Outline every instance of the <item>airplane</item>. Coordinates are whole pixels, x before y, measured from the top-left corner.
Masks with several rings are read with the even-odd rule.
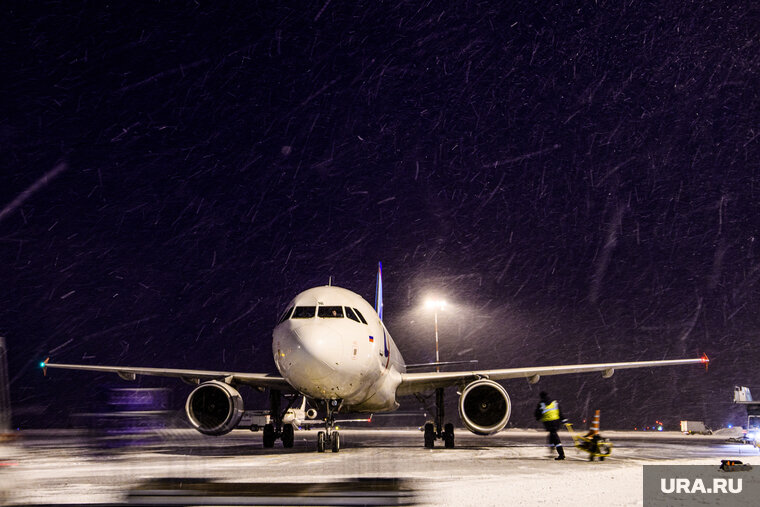
[[[312,408],[307,408],[307,397],[303,395],[300,407],[291,407],[284,412],[282,419],[282,424],[291,424],[296,428],[309,430],[313,426],[318,426],[325,423],[321,420],[316,419],[318,413],[316,409]],[[370,414],[369,417],[359,418],[343,418],[334,420],[334,424],[359,423],[371,423],[374,414]]]
[[[283,417],[301,395],[324,410],[324,431],[318,431],[317,452],[340,451],[340,434],[334,429],[337,413],[374,413],[391,412],[399,408],[399,398],[435,391],[435,420],[424,425],[424,447],[433,449],[436,440],[443,440],[445,448],[454,448],[454,425],[444,419],[444,387],[458,386],[458,412],[463,425],[475,435],[491,435],[505,429],[511,414],[511,401],[506,389],[497,381],[520,378],[534,385],[543,376],[593,372],[601,372],[603,378],[610,378],[616,370],[692,364],[709,364],[708,358],[623,362],[454,371],[410,372],[397,346],[383,322],[382,266],[379,262],[378,269],[375,307],[354,292],[331,284],[308,289],[294,296],[273,328],[272,350],[279,375],[261,373],[49,363],[49,358],[39,364],[45,373],[51,368],[115,373],[124,380],[134,380],[138,375],[172,377],[196,385],[186,400],[185,411],[190,424],[200,433],[216,436],[227,434],[237,426],[243,414],[243,401],[238,389],[247,386],[263,391],[268,390],[271,420],[263,429],[263,448],[273,448],[278,438],[286,449],[294,446],[294,425]],[[281,398],[290,396],[289,406],[282,411]],[[447,363],[427,363],[436,367]]]
[[[300,406],[291,406],[282,413],[282,424],[292,424],[295,428],[306,429],[311,429],[311,427],[323,424],[323,421],[316,419],[318,413],[316,409],[312,408],[307,408],[307,397],[301,396],[302,401]],[[255,432],[263,428],[272,421],[270,410],[245,410],[240,420],[236,427],[249,429]],[[356,421],[367,422],[371,422],[371,417],[362,419],[340,420],[335,422],[352,422]]]
[[[307,408],[307,401],[306,396],[303,396],[300,407],[292,407],[286,410],[283,416],[283,424],[292,424],[296,427],[307,427],[320,424],[320,421],[316,420],[317,412],[314,408]]]

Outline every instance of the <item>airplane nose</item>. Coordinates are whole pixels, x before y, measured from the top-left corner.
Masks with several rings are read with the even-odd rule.
[[[331,382],[341,357],[343,342],[338,332],[327,323],[311,321],[280,328],[275,331],[275,360],[282,374],[287,376],[292,382],[301,386],[317,385],[324,386]]]
[[[361,372],[356,369],[361,365],[349,355],[351,350],[349,337],[342,335],[340,328],[332,323],[315,319],[309,322],[289,322],[287,326],[279,326],[274,333],[275,361],[282,375],[298,390],[313,397],[323,399],[335,397],[344,399],[356,391],[360,385]]]
[[[339,333],[327,324],[313,324],[303,326],[295,331],[299,345],[304,352],[311,358],[311,362],[318,364],[328,375],[334,371],[339,364],[342,353],[343,341]]]

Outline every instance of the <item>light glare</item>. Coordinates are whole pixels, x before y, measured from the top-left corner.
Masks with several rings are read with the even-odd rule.
[[[429,299],[427,299],[425,304],[426,308],[431,309],[436,309],[441,310],[445,309],[446,305],[447,304],[445,300]]]

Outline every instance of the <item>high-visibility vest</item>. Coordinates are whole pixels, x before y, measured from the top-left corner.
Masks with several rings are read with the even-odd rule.
[[[559,413],[559,405],[555,400],[548,404],[541,403],[541,417],[540,421],[545,422],[557,420],[560,418]]]

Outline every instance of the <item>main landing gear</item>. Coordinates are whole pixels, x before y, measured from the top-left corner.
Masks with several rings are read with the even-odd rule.
[[[318,431],[317,447],[317,451],[321,453],[325,452],[326,448],[330,448],[335,453],[340,451],[340,436],[338,431],[333,431],[335,413],[340,409],[341,400],[325,400],[326,411],[325,424],[325,431]]]
[[[444,418],[444,397],[443,388],[438,388],[435,390],[436,402],[436,411],[435,424],[431,422],[425,424],[424,429],[424,447],[430,449],[434,448],[435,439],[443,439],[445,448],[454,448],[454,429],[453,424],[449,423],[443,424]]]
[[[282,420],[285,411],[281,411],[280,400],[280,392],[276,390],[270,390],[270,417],[272,422],[264,426],[263,431],[263,448],[273,448],[277,438],[281,439],[284,448],[292,448],[294,444],[294,428],[292,424],[283,424]],[[294,398],[291,402],[288,408],[292,405]]]

